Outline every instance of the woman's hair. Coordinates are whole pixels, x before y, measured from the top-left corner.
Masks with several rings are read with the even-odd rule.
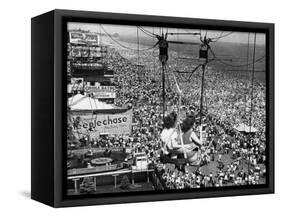
[[[182,123],[181,128],[183,132],[184,133],[191,129],[193,126],[195,122],[195,117],[192,115],[190,115],[188,116],[184,119]]]
[[[174,112],[171,113],[163,118],[163,128],[169,129],[175,126],[175,123],[177,119],[177,114]]]

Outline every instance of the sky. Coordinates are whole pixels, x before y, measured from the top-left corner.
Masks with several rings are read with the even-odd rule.
[[[102,24],[103,30],[100,26],[100,24],[88,23],[76,23],[72,22],[68,24],[68,30],[77,29],[88,30],[92,32],[99,32],[104,33],[103,29],[110,34],[118,33],[120,37],[136,37],[137,33],[137,26],[120,25]],[[175,33],[179,33],[194,32],[199,33],[201,30],[201,35],[205,35],[207,31],[207,37],[216,38],[221,36],[228,35],[219,39],[219,42],[243,43],[248,44],[248,32],[234,32],[226,31],[224,32],[220,31],[191,29],[183,29],[167,28],[163,28],[164,34],[168,30],[169,33],[173,32]],[[192,41],[190,42],[199,41],[199,36],[190,35],[186,35],[174,36],[169,35],[169,40]],[[256,44],[261,45],[265,45],[265,34],[259,33],[256,36]],[[144,29],[157,34],[161,31],[159,27],[147,27],[147,25]],[[254,43],[254,33],[250,33],[249,43],[252,44]],[[139,30],[139,37],[144,37],[153,39]]]

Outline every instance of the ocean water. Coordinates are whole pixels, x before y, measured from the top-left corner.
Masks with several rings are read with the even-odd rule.
[[[227,43],[216,43],[211,45],[212,49],[219,60],[212,61],[209,65],[215,70],[219,70],[229,75],[234,76],[250,79],[252,75],[253,67],[252,63],[255,62],[254,66],[254,78],[261,82],[265,82],[266,74],[265,50],[265,46],[258,45],[255,49],[255,61],[254,62],[253,56],[253,45],[250,45],[249,47],[248,66],[247,64],[247,54],[248,46],[247,44]],[[198,57],[198,47],[192,46],[187,46],[186,51],[183,46],[180,51],[184,55],[190,55],[194,57]],[[177,50],[176,46],[171,46],[171,48]],[[209,58],[212,59],[213,58],[212,54],[209,54]],[[264,56],[264,58],[257,62],[256,61]],[[241,66],[246,64],[247,66]]]
[[[252,75],[253,67],[253,61],[254,63],[253,55],[254,45],[250,44],[248,49],[248,44],[232,43],[220,42],[210,44],[212,49],[219,60],[212,61],[209,65],[213,70],[218,70],[223,72],[227,75],[241,78],[250,79]],[[266,49],[265,45],[256,45],[255,52],[255,61],[263,57],[264,58],[254,64],[254,79],[264,83],[266,78],[266,58],[265,58]],[[183,45],[173,44],[169,43],[169,51],[177,52],[179,57],[198,58],[199,54],[199,45]],[[153,41],[151,38],[141,38],[138,42],[142,45],[151,47],[153,45]],[[132,43],[136,43],[136,39],[128,37],[123,37],[119,39],[124,42]],[[197,60],[187,60],[191,63],[195,63]],[[240,66],[247,64],[247,52],[248,54],[248,66]],[[213,54],[209,54],[209,59],[213,58]],[[154,43],[156,43],[155,39]]]

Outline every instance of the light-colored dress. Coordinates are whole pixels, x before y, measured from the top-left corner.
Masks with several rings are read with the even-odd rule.
[[[193,132],[191,128],[190,130],[183,134],[182,135],[182,141],[184,146],[187,151],[192,151],[197,148],[198,148],[194,143],[192,139],[192,134]]]
[[[173,128],[169,128],[171,129],[164,129],[161,134],[161,139],[164,145],[163,146],[164,153],[167,154],[171,153],[171,158],[176,158],[177,154],[184,154],[185,158],[187,158],[189,163],[197,165],[200,161],[198,153],[199,152],[194,149],[198,148],[193,142],[191,138],[192,131],[188,132],[184,134],[180,133],[178,133],[177,129]]]
[[[176,146],[178,142],[178,138],[179,136],[176,129],[175,128],[171,128],[169,129],[163,129],[163,130],[160,137],[164,145],[163,144],[164,153],[167,154],[172,150],[173,150],[175,146]]]
[[[196,165],[200,164],[201,159],[200,156],[200,151],[198,150],[198,146],[194,144],[194,143],[192,139],[192,134],[193,132],[191,128],[190,130],[183,134],[182,136],[183,148],[186,154],[186,156],[188,160],[191,165]]]

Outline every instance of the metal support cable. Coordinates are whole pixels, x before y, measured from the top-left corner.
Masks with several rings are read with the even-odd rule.
[[[254,84],[254,78],[255,64],[253,64],[252,67],[251,85],[251,98],[250,102],[251,100],[250,115],[250,133],[251,131],[252,124],[252,120],[253,104],[253,100]],[[256,42],[256,34],[255,32],[254,39],[254,43],[253,58],[253,62],[255,62],[255,58]]]
[[[102,25],[100,25],[105,34],[114,42],[120,46],[126,49],[130,50],[137,51],[137,49],[131,48],[126,46],[115,39],[106,31]],[[141,51],[146,51],[151,50],[155,47],[156,47],[157,44],[156,44],[151,47],[144,49],[138,50]]]

